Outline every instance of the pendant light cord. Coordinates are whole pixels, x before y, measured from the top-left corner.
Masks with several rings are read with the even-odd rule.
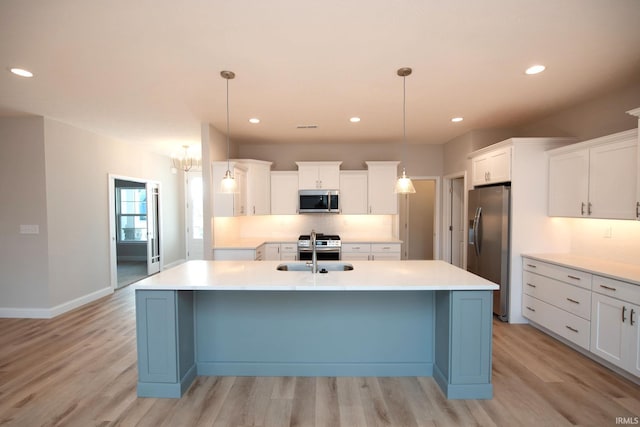
[[[230,128],[229,121],[230,123],[229,114],[229,79],[226,79],[226,110],[227,132],[227,171],[231,170],[230,169],[230,149],[229,126]]]
[[[407,143],[406,136],[406,76],[403,76],[403,146],[402,155],[403,171],[405,167],[406,155],[406,147]]]

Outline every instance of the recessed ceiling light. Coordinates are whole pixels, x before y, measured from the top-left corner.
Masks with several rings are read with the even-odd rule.
[[[546,69],[547,68],[543,65],[534,65],[526,69],[525,73],[529,75],[537,74],[540,73]]]
[[[450,120],[455,123],[463,121],[463,117],[455,117]]]
[[[33,77],[33,73],[27,70],[19,68],[11,68],[10,71],[14,74],[23,77]]]
[[[260,123],[260,119],[256,118],[251,118],[250,117],[249,122],[253,124],[257,124]]]
[[[350,122],[355,123],[359,122],[362,120],[358,117],[352,117],[348,120],[350,120]]]

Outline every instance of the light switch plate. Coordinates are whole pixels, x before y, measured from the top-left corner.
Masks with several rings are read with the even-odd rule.
[[[20,234],[39,234],[39,225],[35,224],[31,224],[27,225],[20,225]]]

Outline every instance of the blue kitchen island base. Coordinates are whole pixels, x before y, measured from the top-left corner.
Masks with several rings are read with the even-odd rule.
[[[448,399],[492,399],[491,367],[492,290],[332,291],[152,290],[136,289],[138,363],[138,396],[180,398],[197,375],[234,376],[433,376]]]

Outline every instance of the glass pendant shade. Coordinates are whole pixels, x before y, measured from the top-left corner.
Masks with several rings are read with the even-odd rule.
[[[416,193],[415,188],[410,178],[406,176],[406,173],[403,167],[403,172],[401,177],[397,181],[395,187],[395,192],[399,194],[409,194]]]
[[[233,176],[230,170],[228,169],[225,174],[221,182],[221,192],[229,194],[230,193],[235,193],[237,190],[237,186],[236,181]]]

